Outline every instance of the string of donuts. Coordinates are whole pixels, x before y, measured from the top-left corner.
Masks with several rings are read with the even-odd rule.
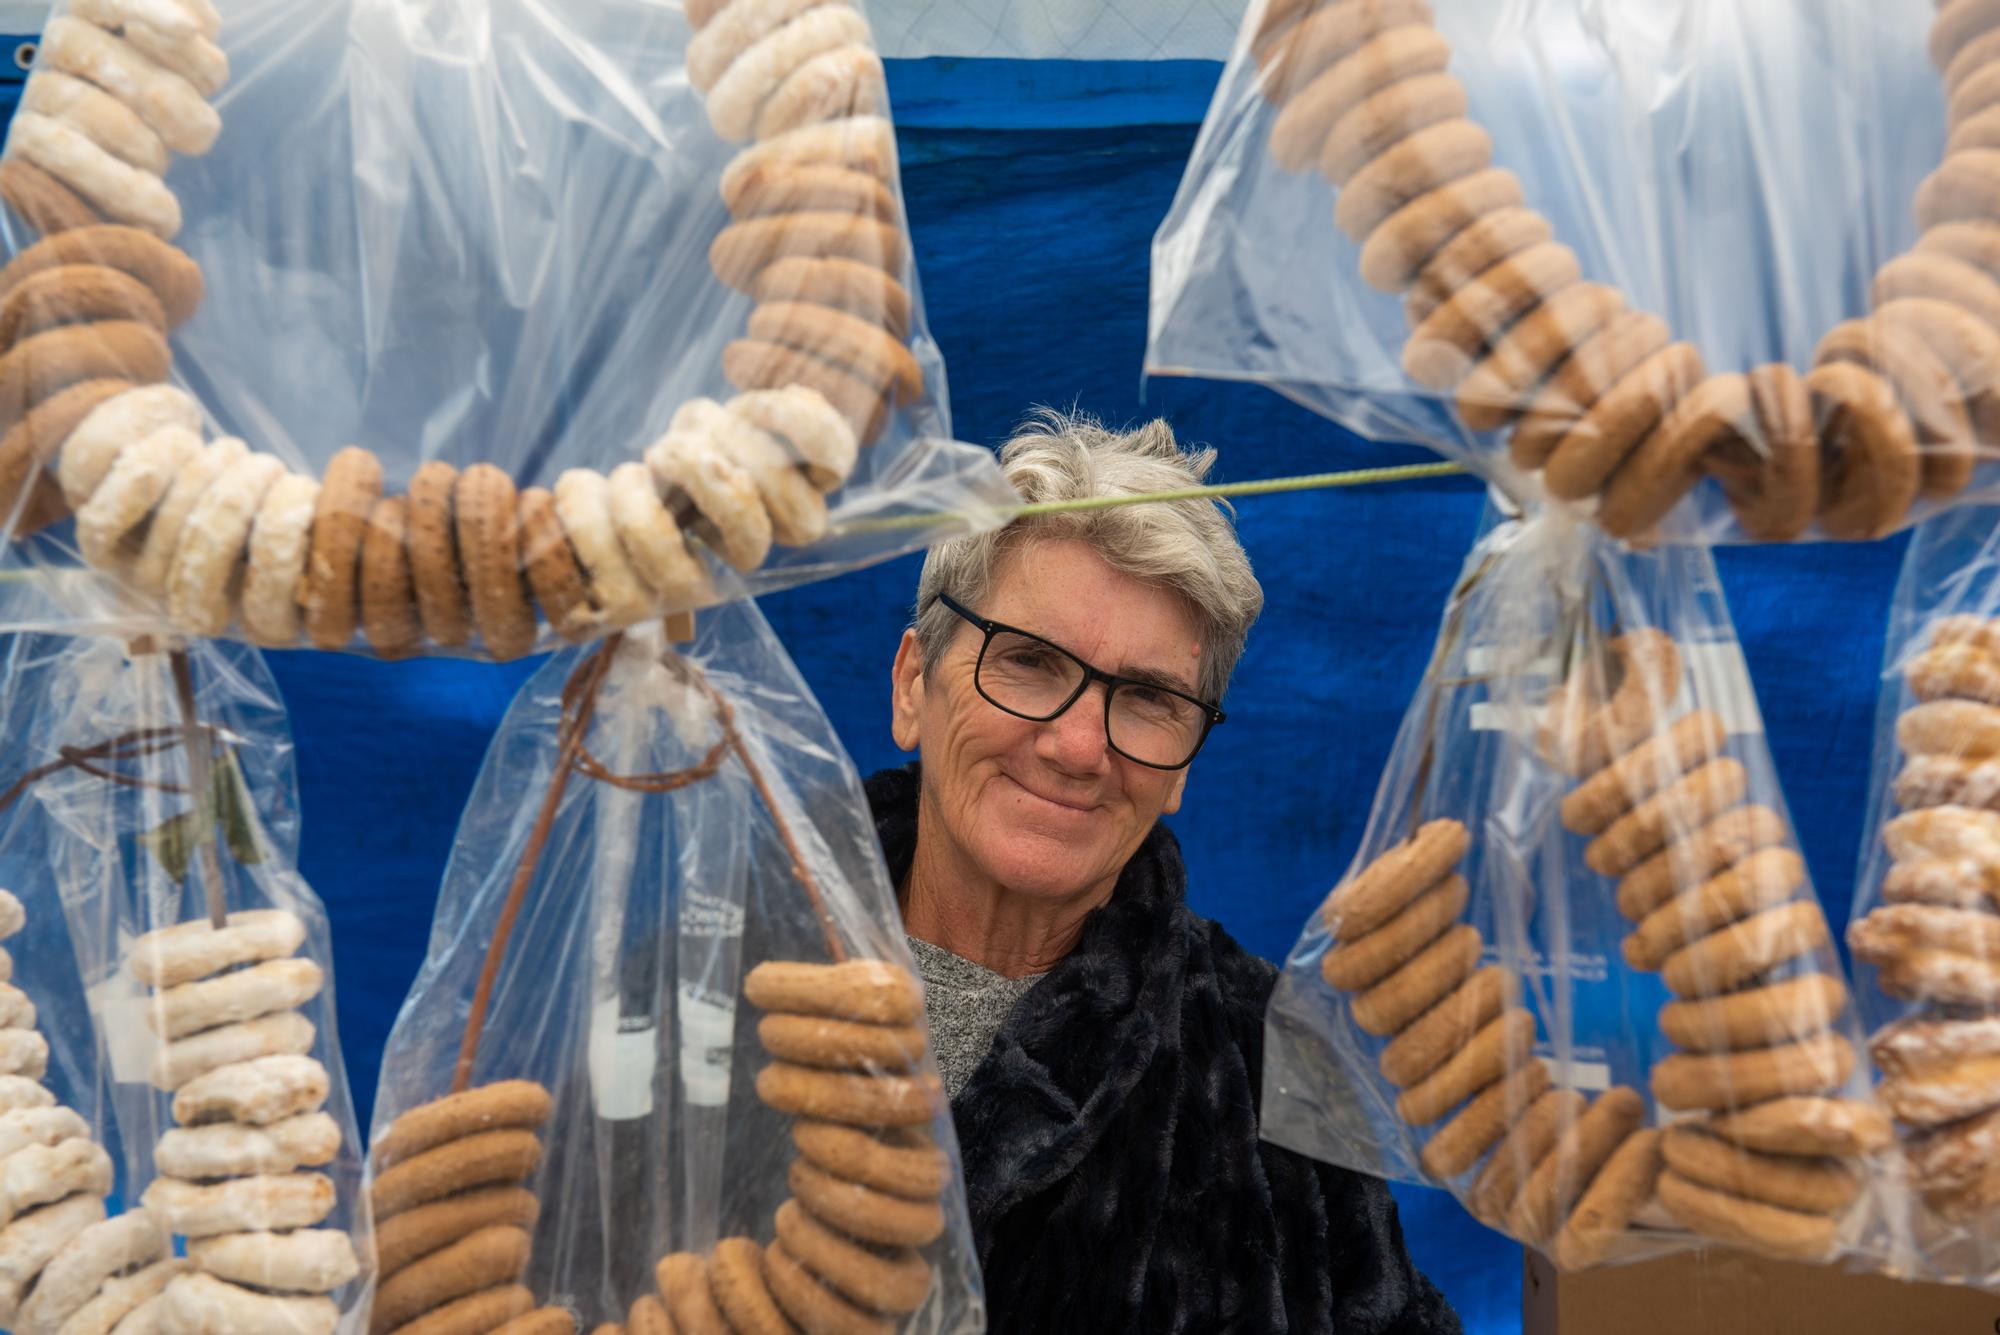
[[[167,1236],[143,1209],[109,1217],[105,1206],[115,1177],[112,1162],[79,1112],[61,1104],[45,1083],[49,1053],[34,1000],[15,981],[12,953],[0,945],[0,1323],[12,1330],[52,1329],[80,1313],[107,1317],[106,1329],[142,1304],[153,1303],[186,1266],[173,1258]],[[0,941],[13,939],[27,925],[24,907],[12,893],[0,890]]]
[[[1995,1169],[1996,1136],[2000,1136],[2000,1083],[1992,1075],[2000,1047],[2000,916],[1995,915],[1996,870],[2000,870],[2000,623],[1979,615],[1953,615],[1932,625],[1928,643],[1903,670],[1914,701],[1897,719],[1896,743],[1904,762],[1891,787],[1897,812],[1880,831],[1890,862],[1880,887],[1882,903],[1849,925],[1848,941],[1856,959],[1873,966],[1882,993],[1910,1004],[1909,1012],[1873,1035],[1870,1047],[1884,1075],[1879,1095],[1898,1120],[1907,1172],[1928,1211],[1945,1224],[1971,1227],[2000,1202],[2000,1172]]]
[[[1382,1078],[1399,1091],[1393,1104],[1397,1119],[1426,1138],[1418,1160],[1426,1177],[1460,1187],[1460,1197],[1477,1218],[1527,1243],[1550,1248],[1567,1268],[1588,1266],[1614,1248],[1652,1192],[1658,1169],[1658,1132],[1642,1129],[1645,1101],[1631,1086],[1613,1086],[1593,1098],[1575,1088],[1556,1088],[1547,1063],[1535,1055],[1536,1019],[1521,1001],[1521,977],[1505,963],[1479,964],[1487,945],[1479,928],[1462,920],[1470,888],[1455,869],[1471,845],[1470,830],[1457,819],[1429,820],[1403,842],[1390,847],[1332,893],[1321,913],[1334,943],[1320,961],[1323,979],[1349,996],[1349,1016],[1363,1033],[1386,1041],[1375,1060]]]
[[[1505,962],[1481,963],[1487,943],[1465,916],[1470,888],[1454,870],[1472,845],[1468,827],[1450,817],[1427,822],[1336,889],[1322,912],[1333,941],[1319,964],[1325,982],[1349,996],[1348,1014],[1360,1032],[1384,1041],[1375,1065],[1397,1093],[1396,1117],[1426,1138],[1418,1162],[1426,1177],[1454,1187],[1477,1218],[1553,1255],[1564,1268],[1586,1268],[1624,1249],[1623,1236],[1652,1209],[1695,1234],[1788,1257],[1822,1260],[1836,1251],[1866,1182],[1859,1162],[1890,1144],[1890,1119],[1874,1102],[1845,1096],[1857,1056],[1840,1028],[1851,1012],[1846,984],[1827,970],[1832,937],[1782,815],[1752,799],[1749,770],[1726,752],[1728,726],[1710,708],[1674,714],[1684,676],[1683,656],[1670,635],[1648,628],[1610,639],[1602,663],[1586,657],[1551,694],[1537,736],[1537,751],[1571,783],[1558,815],[1591,875],[1615,884],[1616,907],[1634,925],[1621,950],[1628,968],[1660,975],[1673,996],[1658,1017],[1671,1050],[1652,1064],[1651,1095],[1672,1123],[1649,1129],[1644,1097],[1620,1084],[1595,1094],[1555,1084],[1535,1048],[1535,1016],[1519,1003],[1521,979]]]
[[[830,964],[767,960],[746,974],[743,995],[762,1011],[758,1035],[771,1060],[757,1073],[759,1100],[790,1117],[794,1154],[786,1170],[791,1196],[775,1211],[770,1242],[743,1235],[725,1236],[705,1252],[668,1252],[654,1267],[655,1288],[632,1300],[624,1322],[599,1325],[592,1335],[669,1335],[675,1331],[715,1335],[891,1335],[926,1302],[935,1283],[934,1269],[921,1252],[943,1236],[947,1221],[941,1199],[952,1179],[951,1161],[926,1130],[943,1102],[938,1078],[919,1070],[926,1052],[920,986],[905,968],[878,959],[852,959]]]
[[[446,1096],[403,1112],[373,1145],[371,1202],[376,1228],[377,1287],[370,1315],[370,1332],[480,1332],[543,1329],[571,1335],[576,1321],[565,1308],[540,1307],[524,1282],[542,1202],[529,1182],[544,1159],[540,1132],[554,1105],[544,1086],[528,1080],[503,1080]]]
[[[1584,279],[1578,260],[1510,171],[1493,165],[1493,137],[1474,120],[1427,0],[1271,0],[1252,39],[1264,96],[1279,108],[1267,138],[1271,158],[1288,171],[1318,170],[1337,190],[1333,221],[1359,249],[1360,274],[1373,289],[1401,295],[1408,327],[1401,368],[1416,385],[1448,397],[1468,431],[1505,432],[1508,455],[1556,500],[1594,505],[1594,520],[1612,536],[1643,541],[1704,478],[1718,482],[1744,535],[1760,541],[1796,540],[1815,524],[1830,539],[1876,538],[1898,527],[1918,500],[1951,498],[1972,481],[1977,442],[2000,433],[2000,164],[2000,8],[1979,0],[1941,0],[1929,33],[1929,54],[1944,78],[1949,136],[1943,160],[1915,194],[1918,244],[1880,266],[1870,285],[1871,312],[1828,331],[1804,376],[1782,362],[1717,373],[1655,313],[1634,309],[1618,288]]]
[[[920,987],[906,969],[881,960],[854,959],[828,965],[770,960],[746,974],[743,995],[764,1012],[757,1031],[770,1060],[756,1075],[758,1098],[790,1119],[794,1155],[785,1169],[792,1196],[776,1211],[768,1243],[743,1235],[726,1236],[705,1252],[671,1251],[654,1266],[655,1288],[631,1298],[625,1320],[596,1330],[651,1335],[661,1332],[873,1332],[889,1335],[927,1300],[936,1278],[922,1251],[943,1236],[947,1222],[941,1199],[952,1179],[951,1162],[926,1129],[943,1102],[937,1078],[921,1070],[926,1049]],[[400,1115],[374,1144],[372,1193],[379,1269],[372,1332],[501,1330],[511,1335],[571,1335],[576,1319],[565,1307],[539,1306],[524,1281],[541,1204],[531,1181],[543,1160],[539,1132],[554,1108],[546,1088],[530,1080],[502,1080],[429,1102]]]
[[[360,1260],[347,1232],[322,1226],[338,1204],[334,1183],[320,1170],[337,1156],[343,1139],[337,1122],[321,1109],[329,1093],[329,1072],[310,1055],[317,1031],[296,1009],[318,993],[323,976],[315,964],[293,957],[306,936],[302,922],[288,911],[262,910],[233,914],[219,931],[203,921],[151,933],[134,941],[127,965],[151,991],[144,1010],[154,1041],[149,1080],[170,1095],[174,1122],[153,1147],[159,1174],[133,1208],[107,1216],[115,1169],[84,1121],[41,1084],[49,1049],[35,1028],[34,1002],[9,982],[0,987],[0,1290],[0,1321],[23,1335],[105,1335],[120,1330],[274,1329],[331,1335],[340,1315],[332,1295],[358,1277]],[[25,922],[19,900],[0,891],[0,936],[12,936]],[[185,1257],[175,1257],[173,1238],[185,1238]]]
[[[1831,934],[1783,815],[1753,799],[1751,773],[1727,748],[1729,730],[1722,716],[1700,705],[1674,717],[1685,674],[1684,656],[1671,636],[1650,627],[1613,638],[1605,645],[1608,666],[1582,665],[1554,693],[1543,729],[1544,751],[1562,772],[1577,780],[1559,808],[1564,829],[1585,842],[1582,861],[1593,875],[1616,883],[1616,907],[1633,926],[1620,951],[1629,969],[1658,974],[1673,997],[1659,1011],[1658,1028],[1673,1048],[1654,1062],[1649,1079],[1656,1104],[1674,1119],[1659,1136],[1661,1165],[1653,1189],[1668,1215],[1697,1235],[1795,1259],[1824,1260],[1836,1250],[1866,1182],[1859,1162],[1890,1143],[1889,1119],[1872,1102],[1842,1096],[1857,1068],[1856,1053],[1840,1026],[1851,1017],[1849,989],[1832,971]]]
[[[219,17],[207,0],[81,0],[49,24],[0,168],[0,197],[44,236],[0,271],[0,505],[18,538],[74,513],[82,560],[187,634],[232,633],[265,647],[366,645],[383,657],[470,647],[500,660],[531,650],[541,621],[572,641],[717,599],[707,554],[740,571],[762,566],[773,546],[806,547],[827,532],[827,495],[841,487],[896,405],[922,395],[925,377],[908,345],[913,301],[903,280],[911,253],[894,189],[897,159],[881,63],[864,19],[844,0],[748,0],[690,5],[689,74],[719,135],[745,145],[726,166],[719,189],[732,221],[714,238],[709,257],[718,280],[756,298],[744,335],[724,348],[721,368],[736,395],[687,400],[641,457],[603,472],[569,468],[548,487],[522,487],[495,465],[424,462],[397,493],[374,452],[350,445],[313,478],[237,438],[205,438],[201,406],[170,382],[169,334],[194,315],[204,291],[200,267],[173,245],[182,210],[164,179],[174,155],[208,152],[223,129],[210,100],[229,82]]]
[[[174,1128],[160,1136],[153,1155],[158,1173],[140,1197],[144,1209],[165,1233],[185,1238],[188,1269],[162,1293],[161,1331],[178,1332],[217,1328],[281,1329],[332,1335],[340,1315],[332,1295],[356,1278],[362,1267],[348,1233],[322,1226],[337,1204],[336,1184],[322,1171],[342,1149],[342,1129],[323,1107],[331,1091],[331,1073],[312,1054],[318,1029],[298,1010],[322,992],[325,974],[317,964],[296,954],[308,935],[303,921],[287,910],[263,909],[231,913],[219,929],[204,918],[156,930],[133,942],[128,968],[148,992],[145,1015],[157,1041],[149,1079],[155,1088],[170,1094]]]

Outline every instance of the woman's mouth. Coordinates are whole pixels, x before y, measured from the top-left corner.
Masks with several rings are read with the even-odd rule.
[[[1087,803],[1046,794],[1008,775],[1010,783],[1039,802],[1061,810],[1077,814],[1086,814],[1095,809],[1096,803]]]

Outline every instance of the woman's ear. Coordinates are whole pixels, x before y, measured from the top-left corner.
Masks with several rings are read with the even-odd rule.
[[[920,744],[920,719],[924,693],[923,655],[914,630],[906,629],[899,645],[892,670],[892,736],[897,746],[906,752],[917,750]]]
[[[1176,773],[1173,784],[1164,802],[1162,814],[1169,815],[1177,813],[1180,809],[1190,767],[1184,767]]]

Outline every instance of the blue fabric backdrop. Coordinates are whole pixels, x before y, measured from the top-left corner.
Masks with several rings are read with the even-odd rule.
[[[1421,451],[1363,443],[1259,388],[1141,379],[1150,238],[1169,203],[1219,67],[1201,63],[1105,64],[927,61],[892,63],[891,80],[904,145],[904,183],[931,325],[947,357],[956,431],[971,442],[997,443],[1032,404],[1074,405],[1114,422],[1164,414],[1184,439],[1218,445],[1222,481],[1425,459]],[[1196,766],[1176,829],[1188,854],[1195,904],[1258,953],[1282,959],[1304,919],[1351,858],[1396,727],[1431,646],[1443,598],[1472,537],[1481,495],[1459,480],[1254,500],[1242,504],[1239,525],[1270,599],[1227,702],[1231,717]],[[496,667],[436,661],[387,666],[351,658],[285,653],[274,664],[294,716],[306,826],[303,866],[333,914],[342,1033],[365,1119],[383,1040],[422,955],[437,882],[485,744],[531,664]],[[1831,915],[1844,920],[1859,837],[1883,618],[1902,543],[1725,552],[1720,561],[1805,852]],[[899,761],[888,735],[888,667],[917,575],[913,558],[768,600],[769,612],[863,772]],[[1477,1332],[1518,1330],[1519,1249],[1474,1225],[1441,1192],[1401,1190],[1412,1246]]]

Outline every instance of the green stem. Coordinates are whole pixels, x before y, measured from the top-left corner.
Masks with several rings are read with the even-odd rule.
[[[1460,464],[1442,462],[1305,475],[1126,495],[1097,496],[1061,501],[1035,503],[984,512],[1003,520],[1067,513],[1096,511],[1132,505],[1246,497],[1399,482],[1458,475],[1468,471]],[[928,513],[854,520],[836,530],[843,535],[926,527],[945,519],[977,519],[984,515],[965,513],[946,514]]]

